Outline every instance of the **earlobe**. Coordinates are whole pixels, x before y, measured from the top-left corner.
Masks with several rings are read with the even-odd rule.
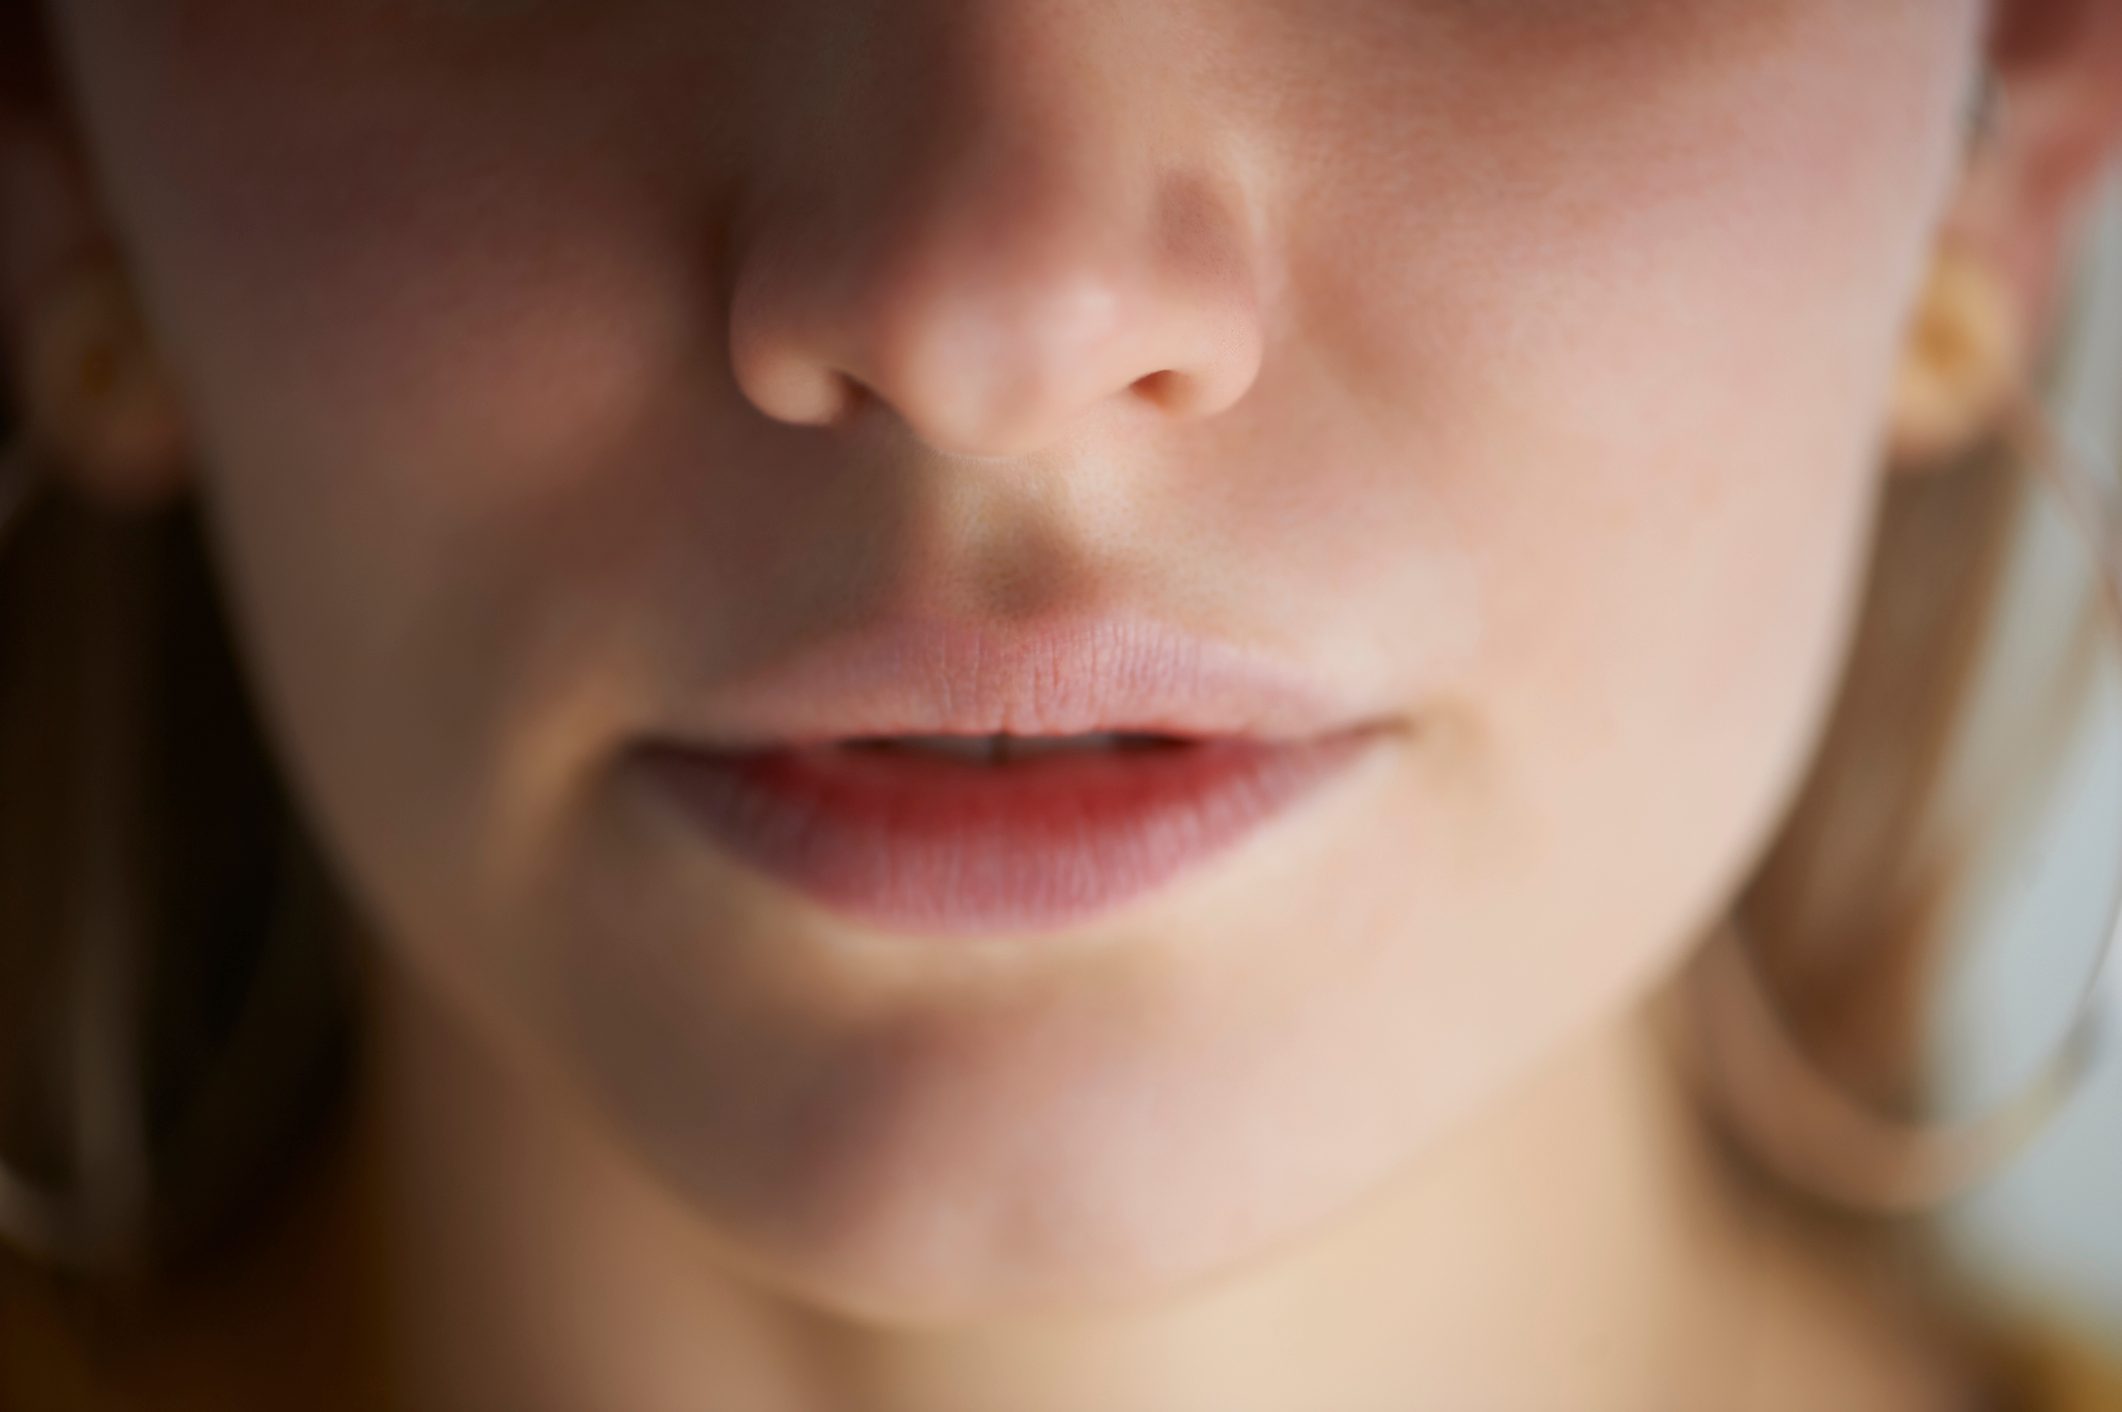
[[[0,317],[4,315],[11,405],[38,459],[99,500],[118,507],[152,506],[179,492],[187,478],[186,437],[180,401],[143,318],[127,273],[82,170],[58,137],[41,126],[13,117],[0,126]]]

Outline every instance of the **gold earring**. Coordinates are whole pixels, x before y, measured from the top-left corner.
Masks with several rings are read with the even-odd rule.
[[[1938,248],[1912,320],[1891,397],[1891,450],[1897,460],[1921,464],[1945,460],[1972,448],[1999,425],[2018,392],[2029,352],[2022,310],[1990,262],[1949,241]]]
[[[23,424],[18,434],[27,444],[8,448],[10,479],[18,486],[56,465],[65,465],[108,500],[121,505],[153,502],[172,488],[184,438],[180,399],[157,354],[128,277],[116,258],[101,254],[84,257],[58,274],[30,300],[22,368]]]

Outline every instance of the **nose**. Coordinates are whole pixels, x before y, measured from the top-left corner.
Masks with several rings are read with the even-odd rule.
[[[887,411],[936,451],[989,459],[1027,454],[1076,429],[1093,411],[1171,422],[1214,415],[1240,400],[1258,374],[1264,346],[1257,217],[1234,159],[1218,156],[1211,126],[1181,114],[1144,55],[1123,58],[1071,31],[1124,7],[1083,5],[1066,25],[1052,20],[1058,7],[997,0],[970,8],[990,21],[976,36],[860,61],[874,70],[837,76],[832,88],[867,98],[829,125],[807,114],[768,169],[750,172],[756,194],[731,222],[729,320],[731,367],[741,391],[760,412],[790,425],[827,426]],[[1046,24],[1012,31],[1010,8],[1044,11]]]

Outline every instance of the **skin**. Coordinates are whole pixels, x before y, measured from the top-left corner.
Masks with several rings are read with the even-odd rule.
[[[664,0],[60,0],[67,111],[15,124],[14,285],[98,229],[119,238],[185,407],[191,471],[278,754],[365,913],[377,1051],[367,1102],[404,1247],[406,1396],[439,1407],[514,1376],[516,1406],[1151,1407],[1344,1406],[1695,1406],[1755,1313],[1776,1374],[1936,1406],[1929,1356],[1848,1313],[1830,1278],[1767,1247],[1694,1148],[1649,1042],[1648,1003],[1772,835],[1837,683],[1880,488],[1888,388],[1931,240],[1958,218],[2036,307],[2050,295],[2059,233],[2115,123],[2086,96],[2122,78],[2121,43],[2010,55],[2034,116],[1978,187],[1962,182],[1962,105],[1999,12],[2031,32],[2071,6],[1947,0],[1238,0],[676,4]],[[1402,735],[1362,770],[1212,870],[1070,933],[971,947],[862,932],[711,854],[633,791],[617,760],[642,733],[676,731],[741,670],[880,610],[1025,616],[1087,605],[1139,607],[1267,650]],[[79,152],[94,198],[34,176],[52,151]]]

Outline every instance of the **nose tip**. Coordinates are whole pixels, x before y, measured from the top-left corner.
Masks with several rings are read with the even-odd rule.
[[[1198,182],[1172,180],[1143,216],[1056,183],[1033,195],[1020,183],[912,208],[900,201],[897,223],[791,219],[762,225],[738,261],[730,311],[731,364],[742,392],[762,413],[789,424],[826,427],[882,407],[934,450],[982,460],[1028,454],[1066,434],[1095,409],[1124,408],[1165,422],[1211,416],[1241,399],[1259,371],[1263,339],[1241,214]]]

